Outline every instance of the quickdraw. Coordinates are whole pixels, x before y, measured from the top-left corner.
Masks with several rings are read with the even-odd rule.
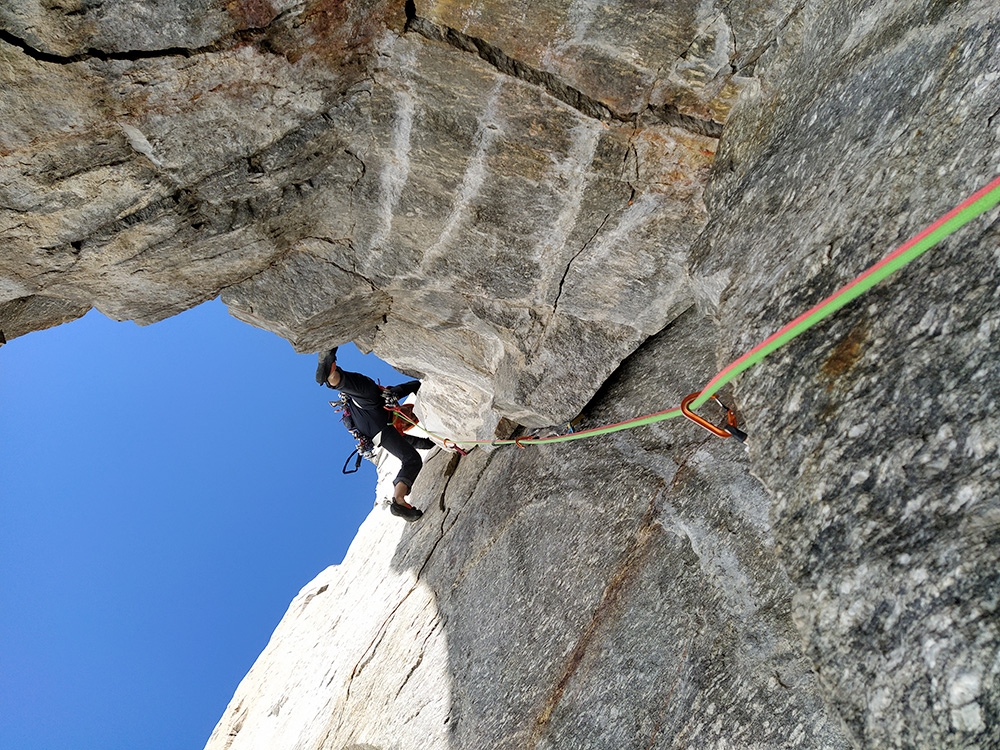
[[[725,405],[715,395],[710,398],[726,411],[726,425],[721,427],[716,426],[691,410],[688,406],[702,393],[698,391],[687,396],[681,402],[681,410],[684,416],[720,438],[728,438],[733,437],[742,442],[746,442],[747,434],[738,428],[736,415],[734,411]]]
[[[346,475],[356,473],[360,468],[362,461],[362,456],[356,448],[348,456],[342,469],[342,473]],[[354,468],[352,470],[348,470],[348,466],[355,455],[357,456]]]
[[[462,448],[454,441],[445,437],[443,440],[443,447],[447,450],[451,450],[457,453],[462,456],[467,456],[469,452]]]
[[[374,453],[374,445],[371,440],[363,436],[355,435],[357,442],[355,449],[349,454],[342,469],[342,474],[352,474],[357,472],[360,468],[362,459],[366,459],[377,465],[376,459]],[[354,468],[350,470],[347,470],[352,458],[357,455]]]

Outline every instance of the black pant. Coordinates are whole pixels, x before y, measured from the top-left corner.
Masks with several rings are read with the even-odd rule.
[[[381,447],[401,461],[401,468],[393,482],[394,486],[403,481],[410,489],[422,467],[423,463],[417,449],[425,450],[433,447],[434,443],[430,439],[401,434],[391,425],[382,430],[378,443]]]

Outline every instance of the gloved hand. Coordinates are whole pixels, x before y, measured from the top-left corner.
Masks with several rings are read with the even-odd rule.
[[[316,373],[316,382],[322,386],[327,384],[327,380],[329,376],[336,364],[337,347],[334,347],[325,354],[321,354],[319,358],[319,362]]]

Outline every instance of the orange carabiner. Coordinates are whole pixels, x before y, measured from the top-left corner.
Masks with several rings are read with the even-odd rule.
[[[701,392],[695,392],[684,398],[681,403],[681,410],[684,415],[700,426],[721,438],[734,437],[744,443],[748,435],[737,427],[737,419],[735,413],[723,404],[717,397],[713,396],[712,399],[727,412],[726,419],[726,427],[717,427],[692,411],[688,408],[689,404],[697,398]]]
[[[468,452],[462,448],[454,441],[444,437],[443,442],[443,447],[447,450],[451,450],[457,453],[462,456],[467,456]]]

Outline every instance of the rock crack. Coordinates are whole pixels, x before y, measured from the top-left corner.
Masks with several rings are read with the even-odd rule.
[[[430,40],[443,43],[465,52],[476,55],[502,73],[539,87],[550,95],[575,109],[585,116],[605,122],[634,123],[643,112],[623,113],[614,111],[606,105],[561,80],[550,72],[540,70],[524,62],[511,57],[498,47],[482,39],[471,36],[450,27],[441,26],[417,15],[413,0],[406,0],[407,23],[403,31],[416,33]],[[676,106],[668,103],[660,106],[649,106],[647,110],[667,125],[712,138],[721,138],[723,124],[713,120],[704,120],[681,113]]]
[[[38,49],[32,46],[26,40],[0,28],[0,40],[17,48],[36,61],[53,64],[66,65],[93,60],[105,62],[114,61],[134,61],[174,57],[192,57],[197,55],[217,53],[257,42],[265,35],[265,29],[253,29],[238,31],[211,44],[196,48],[174,47],[151,50],[133,50],[114,52],[91,48],[73,55],[63,55]],[[261,45],[260,49],[267,50],[267,45]]]

